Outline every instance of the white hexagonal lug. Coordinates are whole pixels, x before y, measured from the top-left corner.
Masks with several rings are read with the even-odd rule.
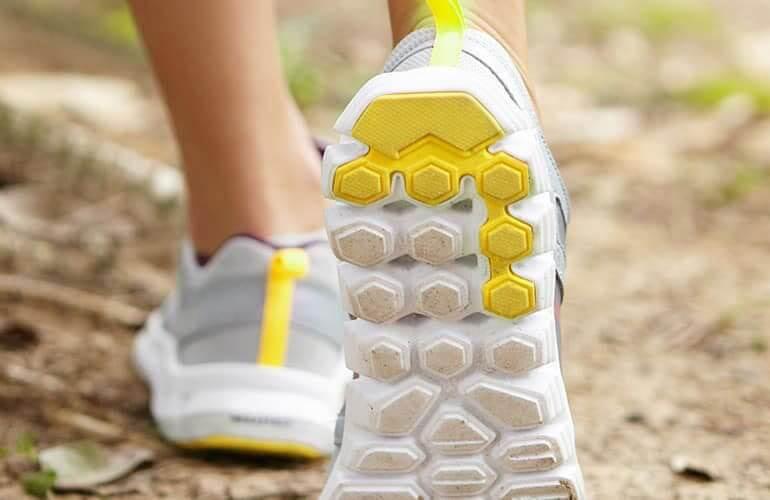
[[[387,338],[381,338],[372,343],[367,350],[367,356],[370,374],[374,378],[384,381],[391,381],[403,376],[409,372],[411,362],[409,352],[409,347],[400,342]]]
[[[473,351],[472,344],[465,339],[457,335],[448,333],[434,337],[420,346],[419,353],[421,365],[425,370],[436,376],[444,378],[450,378],[458,375],[470,367],[473,359]]]
[[[457,276],[447,273],[438,273],[430,276],[421,282],[417,287],[417,304],[419,312],[438,319],[455,317],[461,314],[469,305],[469,296],[467,283]]]
[[[397,317],[404,307],[404,293],[403,286],[396,281],[376,276],[362,282],[351,294],[355,316],[377,323],[383,323]]]
[[[460,256],[462,251],[462,236],[460,231],[456,226],[441,219],[433,219],[425,223],[415,226],[409,230],[408,239],[409,254],[416,260],[436,265],[448,262]]]
[[[365,221],[360,221],[340,228],[333,231],[331,237],[332,247],[336,256],[340,259],[364,267],[373,266],[387,259],[393,252],[392,228]]]
[[[484,355],[486,364],[489,369],[513,375],[519,374],[535,368],[543,363],[543,342],[536,338],[511,330],[510,333],[504,334],[491,341],[486,345]]]

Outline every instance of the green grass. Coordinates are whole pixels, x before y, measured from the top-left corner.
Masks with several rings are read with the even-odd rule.
[[[46,29],[66,34],[95,45],[135,56],[141,53],[137,35],[129,9],[124,2],[102,1],[84,4],[82,8],[73,10],[54,0],[37,0],[33,1],[5,0],[0,7],[16,16]]]
[[[715,33],[719,26],[718,18],[713,10],[702,1],[695,1],[656,0],[639,2],[639,15],[638,22],[643,32],[653,39],[659,39],[670,38],[674,36],[683,36]]]
[[[56,478],[56,474],[54,471],[46,470],[31,472],[23,475],[21,481],[25,492],[34,497],[39,498],[48,498],[48,492],[53,488]]]
[[[37,439],[31,432],[23,432],[17,437],[15,445],[15,452],[26,457],[34,459],[37,455]]]
[[[725,99],[735,96],[744,96],[751,100],[757,113],[764,115],[770,114],[770,80],[762,80],[737,73],[733,73],[708,79],[697,83],[674,96],[691,106],[700,109],[712,109],[720,105]]]
[[[313,29],[312,23],[315,21],[311,18],[300,18],[288,23],[281,29],[279,37],[281,56],[284,73],[291,92],[299,107],[306,108],[317,103],[324,97],[323,80],[319,69],[309,58],[310,33]]]
[[[741,165],[735,168],[732,176],[723,184],[718,187],[713,194],[709,195],[705,201],[707,205],[716,208],[738,202],[757,190],[770,187],[770,170],[753,166]]]
[[[139,44],[139,36],[137,31],[131,14],[127,6],[122,5],[106,11],[100,14],[99,19],[100,30],[105,38],[115,45],[132,49],[136,49]]]

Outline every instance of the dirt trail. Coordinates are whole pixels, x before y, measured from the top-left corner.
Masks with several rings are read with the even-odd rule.
[[[593,499],[770,500],[770,269],[767,265],[770,245],[770,88],[724,81],[726,73],[751,82],[764,64],[755,55],[769,46],[764,28],[770,16],[762,1],[713,2],[714,15],[694,23],[697,11],[615,12],[612,2],[565,0],[532,8],[532,60],[544,118],[573,197],[566,303],[563,308],[564,356],[582,463]],[[138,317],[158,304],[171,285],[176,238],[182,233],[180,208],[151,203],[143,192],[73,156],[38,151],[32,131],[26,138],[10,134],[0,113],[0,449],[0,500],[25,498],[18,481],[20,464],[13,456],[21,438],[32,435],[40,447],[88,437],[111,446],[131,444],[155,449],[157,462],[100,492],[119,499],[179,498],[314,498],[323,483],[325,463],[290,464],[272,460],[186,454],[161,443],[147,412],[147,393],[130,367],[129,352]],[[104,135],[161,158],[174,159],[167,132],[156,134],[163,115],[141,64],[66,36],[24,24],[0,11],[0,80],[17,72],[61,71],[117,77],[137,82],[148,117],[139,131]],[[333,87],[307,106],[313,124],[327,129],[345,96],[366,73],[373,71],[386,52],[385,31],[353,4],[336,17],[321,9],[314,15],[297,1],[285,3],[290,27],[306,27],[305,38],[329,40],[330,49],[305,48],[300,53],[324,72],[339,68],[324,86]],[[716,77],[737,90],[714,104],[719,85],[706,85]],[[76,120],[97,132],[84,113],[50,118]],[[685,458],[693,470],[675,473],[670,463]],[[56,495],[56,499],[97,498],[93,495]],[[587,5],[606,16],[582,14]],[[350,29],[351,17],[367,19]],[[540,61],[563,61],[545,67]]]

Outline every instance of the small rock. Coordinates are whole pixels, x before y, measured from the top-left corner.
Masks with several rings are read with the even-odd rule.
[[[626,422],[639,425],[643,425],[647,423],[647,418],[643,413],[638,411],[634,411],[627,414],[625,417]]]
[[[701,482],[712,482],[719,479],[719,475],[714,472],[709,466],[694,461],[688,457],[681,455],[677,455],[671,458],[670,465],[671,470],[678,475],[686,479]]]
[[[11,320],[0,320],[0,350],[11,351],[19,351],[28,349],[38,344],[39,340],[39,335],[37,329],[31,325]]]

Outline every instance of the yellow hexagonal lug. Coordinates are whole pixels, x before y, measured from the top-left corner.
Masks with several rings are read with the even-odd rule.
[[[441,165],[435,162],[430,162],[416,168],[406,176],[406,190],[411,197],[428,205],[437,205],[453,197],[459,192],[458,177],[455,169],[452,167]]]
[[[387,170],[364,159],[360,159],[337,168],[334,176],[333,191],[336,198],[360,205],[367,205],[375,202],[387,196],[390,192],[390,176]]]
[[[529,191],[529,174],[527,164],[513,158],[507,155],[503,155],[499,160],[483,170],[479,176],[478,182],[482,193],[501,203],[512,203],[526,197]]]
[[[507,274],[493,279],[484,284],[483,291],[484,308],[488,311],[499,316],[511,319],[518,317],[532,311],[536,306],[536,295],[534,283],[511,274]]]
[[[512,261],[528,255],[531,251],[532,247],[533,233],[531,226],[512,217],[507,216],[498,218],[482,227],[481,234],[481,243],[482,249],[486,255],[498,257],[507,261]]]

